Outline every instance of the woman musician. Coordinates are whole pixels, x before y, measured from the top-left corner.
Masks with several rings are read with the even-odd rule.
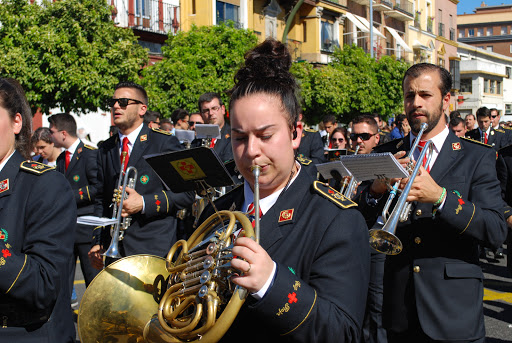
[[[244,66],[237,72],[229,106],[234,158],[238,169],[244,177],[245,183],[216,201],[217,209],[234,209],[247,212],[252,205],[255,178],[251,170],[256,166],[261,167],[260,183],[261,235],[260,244],[247,237],[238,238],[231,253],[238,257],[231,261],[233,267],[244,273],[232,279],[235,284],[245,287],[250,293],[237,318],[222,341],[264,342],[269,341],[316,342],[359,342],[368,286],[370,257],[367,228],[363,218],[350,201],[323,184],[316,183],[306,170],[295,159],[294,150],[298,148],[303,128],[298,118],[301,109],[297,96],[299,89],[296,81],[289,71],[292,56],[281,42],[269,39],[247,53]],[[209,207],[201,217],[206,218],[213,212]]]

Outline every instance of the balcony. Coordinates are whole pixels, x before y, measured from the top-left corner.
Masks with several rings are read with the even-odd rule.
[[[138,30],[168,35],[169,33],[176,34],[180,27],[180,7],[178,6],[163,2],[164,0],[135,0],[135,4],[129,5],[128,1],[118,0],[115,5],[115,10],[113,13],[113,19],[116,24],[122,27],[126,27]]]
[[[434,21],[433,17],[429,17],[431,16],[427,17],[427,32],[432,33],[433,33],[433,19]]]
[[[412,2],[401,0],[395,0],[395,3],[393,7],[393,10],[389,11],[384,11],[384,14],[394,18],[401,21],[413,21],[414,19],[413,10],[413,6]]]
[[[438,26],[438,36],[440,36],[444,37],[444,31],[445,25],[443,23],[439,23]]]
[[[391,10],[393,7],[391,0],[374,0],[373,3],[373,9],[377,11],[384,11]]]

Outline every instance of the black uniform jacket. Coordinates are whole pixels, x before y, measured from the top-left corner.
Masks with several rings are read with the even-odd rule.
[[[501,211],[503,204],[495,169],[496,152],[486,145],[457,137],[450,131],[430,173],[439,186],[446,188],[446,198],[443,209],[433,216],[433,204],[414,203],[408,221],[398,224],[396,234],[403,244],[403,251],[395,256],[388,256],[386,260],[384,284],[384,325],[395,332],[402,332],[410,326],[409,322],[417,313],[421,327],[428,336],[436,340],[474,340],[485,336],[482,302],[483,296],[483,274],[479,265],[479,243],[494,247],[500,246],[505,238],[507,228]],[[376,152],[410,150],[410,136],[374,148]],[[386,200],[386,195],[373,210],[375,216],[379,215]],[[368,212],[373,209],[363,201],[359,201],[363,212]],[[361,194],[361,200],[367,195]]]
[[[145,155],[181,150],[181,146],[178,140],[167,132],[157,129],[150,129],[144,124],[134,145],[129,158],[128,167],[133,166],[137,169],[138,174],[134,189],[144,198],[145,212],[133,215],[131,225],[125,232],[120,250],[123,256],[128,256],[136,254],[152,254],[165,257],[176,240],[176,215],[177,211],[192,204],[195,195],[191,192],[177,194],[167,190],[157,175],[143,157]],[[95,216],[112,217],[112,199],[113,191],[117,186],[121,167],[120,156],[120,146],[119,136],[115,135],[104,142],[98,150],[98,178]],[[105,248],[109,246],[111,240],[109,227],[103,229],[101,243]]]
[[[233,159],[233,154],[231,144],[231,126],[226,122],[221,130],[221,139],[217,139],[215,145],[213,149],[219,156],[222,162],[226,162]]]
[[[302,135],[300,145],[297,151],[298,156],[312,160],[314,164],[324,163],[325,161],[323,142],[319,132],[308,129],[304,129]]]
[[[19,153],[15,152],[0,173],[0,245],[1,249],[0,262],[0,320],[5,327],[0,328],[0,342],[75,342],[75,332],[70,308],[69,269],[69,261],[72,257],[76,220],[76,207],[69,205],[74,203],[70,186],[63,176],[51,167],[35,162],[25,162]]]
[[[75,200],[77,205],[77,212],[78,216],[93,215],[94,211],[94,200],[96,195],[97,171],[97,148],[82,144],[81,140],[71,159],[67,171],[65,168],[65,152],[61,153],[57,159],[57,170],[63,174],[70,184],[73,191]],[[77,225],[76,242],[82,243],[91,242],[92,238],[93,227],[85,225]]]
[[[508,139],[506,135],[505,131],[500,129],[496,130],[491,127],[490,132],[488,136],[488,140],[486,144],[491,146],[497,150],[507,145],[508,145]],[[466,137],[481,142],[483,142],[480,131],[478,128],[466,132]]]
[[[355,204],[341,196],[337,199],[330,200],[313,189],[313,178],[303,168],[298,177],[279,197],[277,201],[261,219],[261,244],[278,266],[273,283],[263,298],[257,301],[249,295],[238,316],[222,341],[231,342],[359,342],[369,279],[369,263],[370,257],[367,228],[363,218],[355,208]],[[216,201],[217,209],[241,209],[244,198],[242,185]],[[205,210],[202,220],[212,213],[211,207]],[[320,186],[329,195],[328,187]]]

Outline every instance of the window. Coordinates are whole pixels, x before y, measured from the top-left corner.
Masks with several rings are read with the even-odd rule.
[[[492,27],[488,27],[486,33],[487,36],[492,36],[493,34],[493,29]]]
[[[306,43],[307,41],[307,23],[305,20],[303,23],[303,42]]]
[[[216,1],[216,15],[217,23],[224,22],[230,20],[234,22],[237,29],[241,27],[239,12],[240,7],[236,5],[231,4],[219,1]]]
[[[501,35],[506,35],[507,33],[507,26],[502,26],[501,29]]]
[[[449,61],[450,67],[450,73],[452,76],[452,88],[455,89],[460,89],[460,62],[461,61],[452,59]]]
[[[474,37],[474,29],[468,29],[468,37]]]
[[[445,61],[443,57],[439,57],[438,60],[438,64],[439,66],[444,68],[445,66]]]
[[[331,23],[327,21],[322,21],[321,24],[321,50],[324,51],[333,52],[335,47],[336,45],[337,47],[337,42],[333,42],[334,25]]]
[[[493,46],[487,46],[486,50],[490,52],[493,52]]]
[[[496,84],[496,94],[499,94],[500,96],[501,92],[501,81],[497,81]]]
[[[135,14],[138,18],[140,16],[148,18],[150,13],[150,7],[151,5],[149,0],[136,0],[135,3]]]
[[[478,28],[477,31],[477,35],[478,37],[483,36],[484,29],[482,28]]]
[[[505,104],[505,115],[509,115],[512,114],[512,104]]]
[[[506,67],[506,74],[508,79],[510,79],[512,76],[512,67]]]
[[[470,78],[465,78],[460,80],[460,92],[463,93],[472,93],[472,79]]]
[[[483,50],[486,48],[483,46],[478,46],[476,47]]]
[[[464,29],[460,29],[459,32],[459,36],[458,34],[459,38],[463,38],[465,33],[465,30]]]
[[[489,89],[489,93],[494,94],[496,94],[496,81],[494,80],[489,80],[489,84],[490,88]]]
[[[510,46],[510,53],[512,53],[512,43]]]
[[[489,81],[488,79],[484,79],[484,93],[489,93]]]

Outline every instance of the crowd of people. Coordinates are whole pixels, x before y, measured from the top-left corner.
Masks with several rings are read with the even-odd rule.
[[[378,113],[357,115],[348,126],[339,125],[335,116],[325,116],[318,131],[305,127],[299,98],[300,88],[290,71],[291,57],[283,43],[268,39],[245,54],[245,64],[237,71],[227,106],[216,92],[200,95],[196,114],[177,108],[169,118],[160,118],[158,112],[148,111],[148,96],[143,86],[130,82],[117,83],[108,102],[114,122],[109,138],[95,147],[85,141],[72,116],[63,112],[49,117],[49,127],[31,131],[31,111],[20,85],[13,79],[0,78],[0,143],[0,241],[4,245],[0,259],[0,316],[4,333],[17,342],[75,342],[71,305],[75,266],[78,258],[87,287],[98,273],[116,259],[103,256],[111,241],[110,227],[92,227],[76,223],[77,217],[88,215],[112,218],[114,191],[127,168],[136,167],[138,174],[119,211],[130,222],[118,247],[122,257],[145,253],[165,257],[173,244],[190,233],[193,228],[180,229],[183,219],[177,214],[192,207],[197,195],[192,192],[173,193],[142,156],[203,146],[213,149],[222,163],[234,162],[243,182],[203,211],[199,222],[218,210],[237,210],[248,213],[254,202],[254,165],[262,168],[259,180],[261,236],[259,243],[247,237],[237,237],[232,248],[232,266],[241,272],[229,281],[248,290],[248,299],[222,341],[243,341],[340,342],[484,342],[483,276],[478,257],[488,249],[498,258],[504,256],[501,247],[511,226],[512,130],[500,125],[498,110],[483,108],[463,119],[458,112],[447,113],[451,95],[451,76],[444,68],[424,63],[411,66],[403,77],[404,114],[398,115],[390,128]],[[404,179],[385,180],[381,178],[356,183],[353,192],[343,194],[344,178],[319,179],[315,165],[336,160],[343,154],[370,154],[390,151],[403,167],[422,162],[418,174]],[[413,207],[406,221],[398,223],[395,234],[403,244],[401,253],[390,257],[369,248],[369,230],[382,220],[383,209],[395,181],[400,188],[411,187],[406,199]],[[217,124],[221,138],[188,142],[179,139],[178,130],[195,130],[197,124]],[[433,148],[431,159],[419,161],[420,151],[428,140]],[[246,336],[247,328],[255,323],[261,328]],[[409,152],[416,139],[419,149]],[[420,129],[423,122],[429,124],[425,132]],[[230,115],[226,122],[226,105]]]

